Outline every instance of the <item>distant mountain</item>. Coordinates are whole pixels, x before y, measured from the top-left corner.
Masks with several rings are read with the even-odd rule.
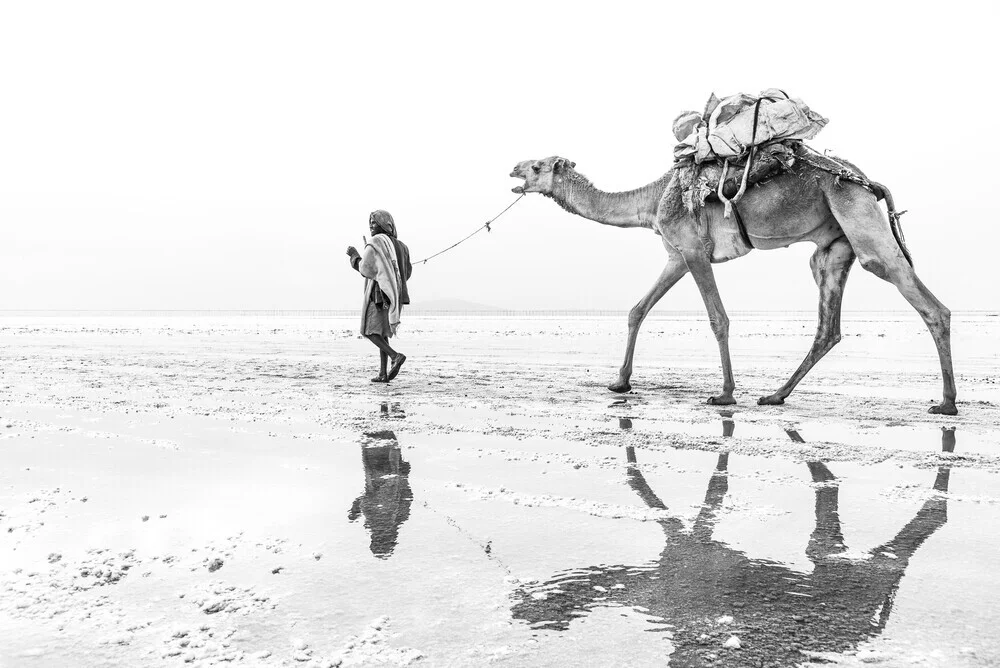
[[[414,310],[425,311],[494,311],[499,310],[495,307],[479,303],[458,299],[438,299],[440,300],[416,301],[408,307]]]

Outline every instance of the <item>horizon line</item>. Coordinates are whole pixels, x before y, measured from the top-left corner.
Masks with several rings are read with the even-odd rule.
[[[354,316],[360,314],[360,309],[211,309],[201,308],[179,309],[97,309],[0,309],[0,318],[22,315],[129,315],[196,316],[229,315],[256,316],[260,315],[329,317]],[[631,309],[537,309],[497,308],[475,309],[424,309],[413,307],[404,311],[410,315],[576,315],[627,315]],[[742,309],[729,311],[730,314],[817,314],[816,309]],[[912,309],[842,309],[843,313],[896,314],[918,314]],[[705,309],[667,309],[653,309],[646,317],[658,314],[688,314],[705,315]],[[994,309],[952,309],[952,314],[1000,314],[1000,308]]]

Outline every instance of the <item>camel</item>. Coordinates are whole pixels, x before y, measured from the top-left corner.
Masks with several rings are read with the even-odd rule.
[[[647,482],[637,464],[634,447],[626,447],[627,483],[647,506],[665,512],[659,522],[666,542],[657,560],[644,563],[603,564],[565,569],[542,582],[526,585],[515,592],[512,616],[537,628],[565,632],[575,620],[600,607],[632,607],[669,626],[672,646],[669,665],[689,667],[719,665],[798,665],[812,652],[848,652],[882,633],[893,610],[895,596],[912,558],[926,541],[947,522],[947,496],[951,467],[940,465],[933,482],[934,493],[892,539],[867,551],[866,558],[849,558],[839,516],[839,481],[822,461],[806,462],[815,493],[815,522],[805,550],[813,569],[804,571],[771,561],[754,559],[713,536],[728,488],[729,453],[719,453],[701,508],[690,529],[668,509]],[[943,452],[955,452],[955,428],[943,428],[941,439]],[[743,643],[738,653],[722,643],[733,634]],[[723,421],[723,439],[734,435],[733,420]],[[795,430],[786,430],[793,442],[805,442]]]
[[[875,276],[893,284],[923,319],[936,345],[943,377],[943,402],[928,409],[932,413],[957,415],[956,396],[950,341],[950,312],[917,277],[905,249],[879,207],[875,195],[863,186],[799,161],[789,170],[747,190],[738,206],[751,246],[735,242],[734,224],[724,217],[724,204],[710,197],[699,216],[692,215],[684,205],[681,187],[671,170],[652,183],[631,191],[611,193],[598,190],[568,159],[553,156],[518,163],[509,176],[525,181],[511,190],[517,193],[540,193],[555,200],[565,210],[596,222],[622,228],[648,228],[660,236],[668,257],[666,266],[648,293],[630,310],[625,357],[617,379],[608,388],[619,393],[630,392],[634,350],[639,328],[652,307],[688,272],[692,274],[703,299],[720,352],[723,376],[722,394],[708,398],[708,404],[734,404],[734,384],[728,343],[729,322],[714,276],[712,264],[742,257],[752,249],[769,250],[809,241],[818,247],[809,262],[819,291],[819,323],[811,349],[788,381],[772,394],[758,399],[760,405],[781,405],[810,369],[841,340],[841,306],[845,284],[855,259]]]

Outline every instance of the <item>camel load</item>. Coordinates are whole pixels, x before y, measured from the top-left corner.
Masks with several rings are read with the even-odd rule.
[[[684,112],[674,121],[673,132],[679,143],[674,150],[675,161],[683,161],[689,158],[697,164],[745,157],[751,148],[788,140],[808,140],[816,136],[829,120],[812,111],[802,100],[789,97],[785,92],[777,89],[767,89],[756,98],[742,93],[721,100],[712,93],[702,113],[691,111]]]
[[[748,185],[753,185],[792,167],[804,141],[815,137],[829,120],[811,110],[804,102],[778,89],[767,89],[758,96],[739,94],[721,99],[712,93],[703,112],[687,111],[678,116],[673,125],[673,132],[679,143],[674,148],[675,165],[684,193],[685,205],[694,214],[710,196],[715,195],[726,205],[726,218],[730,215],[733,203],[739,200]]]

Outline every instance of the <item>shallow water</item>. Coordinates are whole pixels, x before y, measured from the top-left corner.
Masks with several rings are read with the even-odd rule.
[[[331,344],[317,327],[167,324],[83,332],[78,328],[1,335],[6,364],[0,417],[0,666],[251,665],[767,666],[829,661],[845,664],[979,666],[1000,664],[994,628],[1000,609],[1000,575],[994,567],[1000,544],[1000,471],[992,406],[966,406],[958,418],[927,417],[911,392],[887,407],[861,403],[837,415],[828,408],[851,400],[834,385],[817,384],[787,410],[749,404],[724,412],[683,395],[716,371],[690,355],[688,377],[669,381],[681,390],[643,388],[623,398],[601,390],[573,360],[581,356],[599,360],[604,326],[567,322],[576,350],[532,358],[519,343],[508,353],[487,337],[477,343],[490,361],[470,368],[463,356],[434,351],[452,330],[423,322],[409,340],[417,363],[389,387],[359,385],[353,370],[371,356],[350,336]],[[923,389],[926,358],[916,355],[905,387]],[[963,385],[988,397],[990,384],[966,377]],[[866,362],[872,377],[903,372]],[[694,349],[697,342],[678,330],[673,342]],[[796,348],[798,323],[792,320],[785,337]],[[548,323],[506,324],[528,333]],[[984,350],[977,372],[989,370],[992,361]],[[879,323],[890,337],[898,325]]]

